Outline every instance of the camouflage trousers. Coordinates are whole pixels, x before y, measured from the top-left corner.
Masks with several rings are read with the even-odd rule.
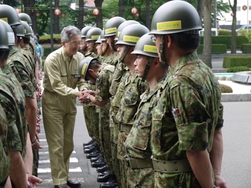
[[[176,173],[164,173],[155,171],[154,174],[154,187],[156,188],[163,187],[182,188],[201,188],[197,180],[192,172],[188,172],[180,173],[182,172]]]
[[[101,146],[101,142],[99,134],[99,131],[96,130],[99,130],[99,119],[98,114],[96,110],[96,106],[92,105],[83,105],[83,108],[85,120],[86,125],[89,136],[97,143],[99,147]]]
[[[129,167],[128,167],[126,173],[126,177],[127,183],[126,181],[127,187],[128,188],[153,188],[154,186],[154,178],[153,169],[151,168],[132,169]],[[164,188],[166,186],[162,187]]]

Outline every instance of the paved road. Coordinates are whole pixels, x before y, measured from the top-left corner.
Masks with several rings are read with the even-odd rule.
[[[251,188],[251,180],[250,176],[251,172],[251,162],[250,158],[251,152],[251,118],[250,114],[251,108],[251,102],[223,102],[224,108],[225,109],[224,116],[225,121],[223,130],[224,138],[224,155],[222,169],[222,174],[228,183],[228,188]],[[97,174],[95,168],[92,168],[88,159],[87,160],[82,150],[82,143],[88,141],[89,139],[84,123],[82,107],[78,105],[78,109],[74,139],[75,141],[75,150],[72,154],[70,168],[70,176],[82,182],[82,188],[98,188],[100,184],[96,182]],[[37,187],[46,188],[53,188],[49,171],[49,159],[47,151],[47,146],[43,131],[40,133],[41,142],[44,147],[40,152],[40,156],[39,177],[44,178],[44,183]]]

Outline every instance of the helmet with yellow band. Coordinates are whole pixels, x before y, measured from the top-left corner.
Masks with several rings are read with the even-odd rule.
[[[18,15],[18,14],[14,8],[8,5],[4,4],[0,4],[0,19],[4,20],[5,21],[12,27],[16,27],[16,26],[21,24],[20,19]]]
[[[169,1],[160,6],[156,11],[153,16],[151,26],[151,34],[157,34],[161,35],[166,34],[171,34],[196,30],[200,30],[202,29],[201,24],[201,20],[199,15],[197,11],[190,3],[183,1]]]
[[[117,30],[120,24],[126,21],[124,18],[117,16],[112,18],[111,18],[106,22],[104,30],[105,30],[105,37],[114,36],[116,36],[117,32]]]
[[[118,45],[122,45],[135,46],[140,37],[145,34],[149,32],[148,28],[143,25],[139,24],[132,24],[127,26],[122,30],[117,42],[115,43]]]
[[[86,57],[80,61],[78,70],[80,77],[84,78],[85,79],[88,69],[92,61],[98,61],[97,59],[90,56]]]
[[[147,33],[143,35],[138,41],[135,46],[134,51],[130,54],[140,55],[144,55],[150,57],[154,57],[152,58],[158,57],[158,53],[157,48],[155,44],[152,39],[152,36]]]
[[[86,42],[91,41],[96,41],[99,37],[101,35],[102,31],[101,29],[97,27],[94,27],[89,30],[88,31],[86,34]]]

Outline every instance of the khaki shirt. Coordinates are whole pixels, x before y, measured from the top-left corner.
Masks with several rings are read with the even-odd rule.
[[[44,90],[51,92],[53,92],[63,96],[68,96],[70,95],[77,96],[78,90],[76,90],[77,85],[80,91],[84,88],[85,80],[81,78],[78,72],[79,62],[85,57],[79,52],[78,52],[71,58],[67,56],[64,52],[64,48],[62,47],[57,50],[53,52],[46,58],[44,66],[44,79],[43,84]]]

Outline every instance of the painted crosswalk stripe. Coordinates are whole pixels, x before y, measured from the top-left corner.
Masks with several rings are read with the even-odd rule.
[[[38,173],[42,173],[40,174],[45,173],[50,173],[51,171],[51,169],[49,168],[38,168]],[[70,167],[69,172],[82,172],[82,169],[79,167],[75,167],[77,168],[71,168]]]
[[[78,163],[79,162],[78,158],[74,157],[71,157],[70,159],[70,163]],[[50,160],[48,159],[46,160],[39,160],[39,164],[51,163],[50,162]]]

